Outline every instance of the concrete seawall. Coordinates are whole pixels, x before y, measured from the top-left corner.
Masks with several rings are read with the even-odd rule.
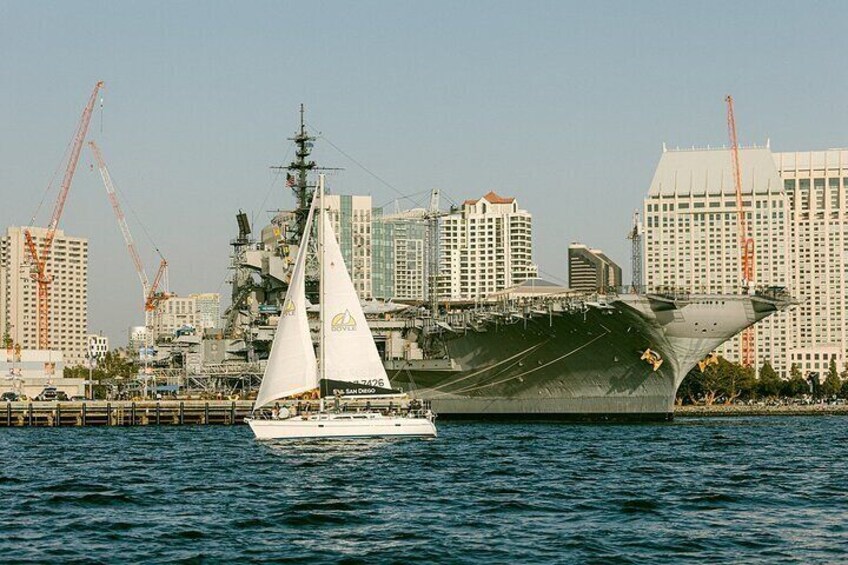
[[[848,405],[837,405],[816,404],[812,405],[759,406],[729,405],[695,406],[688,405],[684,406],[674,406],[674,417],[679,418],[703,416],[765,416],[788,415],[848,415]]]

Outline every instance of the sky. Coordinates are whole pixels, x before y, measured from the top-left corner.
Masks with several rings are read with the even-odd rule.
[[[292,159],[290,137],[298,126],[298,105],[305,104],[312,133],[320,133],[313,156],[321,165],[345,169],[328,177],[327,186],[338,194],[372,194],[374,204],[426,205],[430,189],[440,188],[444,205],[494,192],[513,197],[534,216],[534,256],[543,277],[565,280],[568,244],[576,240],[602,249],[629,273],[630,253],[626,236],[634,210],[640,209],[665,142],[670,148],[727,144],[724,95],[734,96],[740,144],[771,144],[773,151],[799,151],[848,146],[848,2],[502,2],[498,1],[222,2],[0,2],[0,227],[48,223],[62,173],[62,160],[96,80],[107,82],[88,134],[100,144],[151,279],[158,263],[154,243],[170,262],[170,288],[177,293],[228,292],[229,241],[236,235],[235,213],[241,208],[263,226],[274,209],[292,207],[294,197],[270,167]],[[141,322],[141,289],[89,151],[80,160],[60,226],[67,234],[89,239],[89,329],[107,334],[115,345],[126,344],[127,327]]]

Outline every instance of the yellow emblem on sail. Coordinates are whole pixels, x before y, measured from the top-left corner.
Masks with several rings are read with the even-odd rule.
[[[295,305],[293,301],[294,300],[288,299],[285,304],[282,312],[284,316],[290,316],[294,314],[295,312]]]
[[[331,331],[352,331],[356,330],[356,321],[347,309],[345,312],[337,314],[331,319]]]

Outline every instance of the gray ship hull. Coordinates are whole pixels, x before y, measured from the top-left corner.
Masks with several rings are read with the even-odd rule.
[[[529,307],[516,314],[492,317],[484,323],[458,329],[449,326],[438,335],[444,355],[438,359],[387,361],[387,367],[392,384],[431,404],[442,417],[571,417],[583,419],[671,419],[677,389],[687,373],[718,346],[748,326],[785,307],[789,301],[752,296],[703,296],[672,299],[658,296],[624,295],[604,303],[584,303],[582,308]]]

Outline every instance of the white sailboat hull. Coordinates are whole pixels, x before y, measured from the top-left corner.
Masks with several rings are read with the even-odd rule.
[[[360,416],[330,414],[313,416],[307,418],[295,417],[280,420],[266,419],[246,419],[257,439],[330,439],[378,437],[437,437],[435,424],[431,419],[422,417],[386,416],[379,414],[372,414]]]

